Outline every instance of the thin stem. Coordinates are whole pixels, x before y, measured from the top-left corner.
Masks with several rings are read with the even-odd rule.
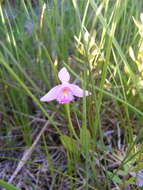
[[[79,139],[74,129],[71,119],[70,108],[69,103],[68,103],[64,105],[66,106],[65,107],[68,119],[69,125],[68,124],[70,132],[78,141]]]

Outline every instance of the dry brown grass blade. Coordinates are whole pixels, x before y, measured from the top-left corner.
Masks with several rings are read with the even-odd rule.
[[[12,175],[8,182],[11,183],[20,171],[25,164],[26,162],[27,161],[34,150],[35,147],[40,139],[40,138],[45,131],[47,127],[50,123],[49,119],[43,127],[39,134],[36,138],[31,147],[24,152],[23,156],[16,169]],[[54,117],[55,113],[56,112],[54,112],[51,117],[52,118]]]

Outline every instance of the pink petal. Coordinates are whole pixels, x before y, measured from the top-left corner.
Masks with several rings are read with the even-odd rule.
[[[70,80],[70,76],[66,68],[64,67],[59,71],[58,76],[59,80],[63,83],[65,83],[69,81]]]
[[[72,91],[73,95],[79,97],[83,97],[85,93],[85,96],[87,96],[91,95],[91,92],[89,92],[85,90],[85,91],[76,85],[72,84],[69,84],[69,86]]]
[[[51,101],[57,98],[59,91],[61,87],[61,85],[57,85],[59,86],[56,86],[50,90],[47,94],[40,98],[40,101],[45,102]]]

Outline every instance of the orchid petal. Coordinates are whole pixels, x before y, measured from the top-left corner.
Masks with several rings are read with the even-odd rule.
[[[83,97],[84,95],[87,96],[91,95],[91,92],[88,92],[86,89],[85,91],[76,85],[73,84],[69,84],[69,86],[72,91],[73,95],[79,97]]]
[[[40,98],[40,101],[45,102],[51,101],[57,98],[59,91],[61,87],[61,85],[58,85],[56,86],[50,90],[47,94]]]
[[[62,83],[66,83],[70,80],[70,76],[66,68],[64,67],[59,71],[58,76],[59,79]]]

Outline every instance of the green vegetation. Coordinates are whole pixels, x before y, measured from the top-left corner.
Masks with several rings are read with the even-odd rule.
[[[2,0],[0,6],[0,118],[0,187],[14,189],[18,188],[28,190],[30,186],[32,190],[77,190],[132,189],[140,189],[143,185],[143,151],[143,105],[143,19],[141,16],[143,4],[143,0],[67,0],[51,0],[28,1],[24,0],[18,1]],[[82,88],[92,92],[91,96],[76,99],[68,104],[59,104],[55,101],[45,103],[40,102],[40,98],[54,86],[59,84],[58,73],[62,67],[66,67],[71,76],[71,81]]]

